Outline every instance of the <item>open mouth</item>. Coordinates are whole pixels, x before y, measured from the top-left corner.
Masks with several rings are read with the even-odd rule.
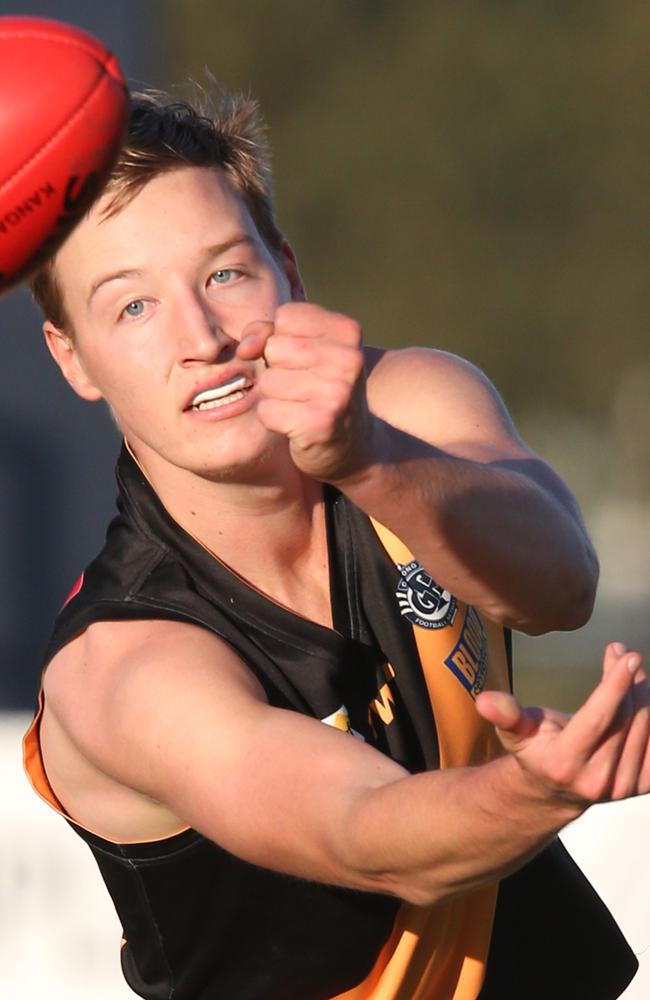
[[[245,396],[252,386],[252,382],[245,375],[239,375],[218,386],[200,392],[193,398],[188,409],[198,411],[213,409],[237,402]]]

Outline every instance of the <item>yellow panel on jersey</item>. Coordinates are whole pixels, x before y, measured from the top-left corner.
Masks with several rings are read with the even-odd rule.
[[[404,903],[397,915],[393,931],[370,974],[362,984],[332,1000],[476,1000],[482,985],[496,898],[496,888],[488,887],[478,892],[455,898],[435,907],[419,907]]]
[[[442,628],[429,628],[411,623],[435,719],[441,767],[455,767],[481,764],[501,754],[502,750],[492,726],[475,711],[474,700],[482,689],[509,690],[509,677],[503,628],[486,619],[473,608],[444,592],[453,605],[447,616],[451,620]],[[373,525],[384,547],[402,573],[410,582],[420,574],[428,576],[404,544],[386,528],[374,521]]]
[[[474,701],[480,689],[509,689],[509,676],[503,629],[437,586],[398,537],[373,520],[373,527],[402,577],[401,601],[403,614],[411,623],[435,720],[441,768],[477,765],[498,756],[502,749],[493,730],[476,712]],[[416,907],[405,903],[400,909],[392,933],[367,980],[335,1000],[476,1000],[483,982],[498,888],[497,883],[431,907]]]

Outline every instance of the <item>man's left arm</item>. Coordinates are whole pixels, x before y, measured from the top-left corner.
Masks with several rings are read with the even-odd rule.
[[[476,368],[453,355],[420,347],[390,352],[362,348],[358,323],[313,305],[292,304],[279,309],[275,324],[255,324],[243,352],[249,355],[263,339],[267,368],[261,379],[260,418],[268,427],[288,436],[294,461],[304,473],[334,484],[359,507],[398,536],[442,586],[502,624],[533,634],[580,627],[591,614],[599,567],[575,499],[560,478],[522,443],[495,388]]]
[[[520,441],[501,398],[486,377],[472,365],[450,354],[419,348],[383,353],[368,376],[367,391],[373,437],[373,460],[338,484],[350,499],[403,540],[441,585],[499,622],[530,634],[581,627],[591,614],[598,575],[598,562],[574,497],[558,475]]]

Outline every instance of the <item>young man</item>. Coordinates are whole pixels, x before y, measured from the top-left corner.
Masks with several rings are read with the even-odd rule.
[[[210,120],[152,95],[134,98],[130,135],[106,192],[33,285],[50,350],[72,388],[86,400],[106,399],[126,440],[118,465],[119,509],[102,552],[78,582],[58,619],[46,658],[41,708],[26,741],[26,765],[37,790],[71,822],[93,851],[124,925],[123,969],[134,991],[149,1000],[326,1000],[618,997],[636,965],[608,914],[554,839],[556,832],[595,801],[637,794],[650,789],[648,689],[639,656],[616,643],[607,648],[601,685],[572,719],[547,709],[523,710],[509,694],[508,628],[534,632],[580,626],[591,612],[597,565],[575,502],[557,476],[522,444],[492,386],[458,357],[419,348],[395,353],[363,347],[356,322],[306,302],[296,259],[272,219],[268,172],[251,105],[229,102]]]

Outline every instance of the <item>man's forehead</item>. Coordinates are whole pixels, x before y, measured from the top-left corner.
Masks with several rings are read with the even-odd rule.
[[[253,247],[263,245],[243,198],[220,168],[196,168],[192,167],[167,172],[151,179],[124,205],[114,210],[115,191],[110,189],[98,200],[57,254],[54,265],[58,280],[65,286],[81,289],[85,298],[91,293],[103,273],[146,270],[148,260],[174,254],[175,246],[190,247],[197,256],[208,256],[223,247],[247,244]]]
[[[116,222],[118,232],[133,221],[140,227],[149,223],[153,226],[164,225],[167,217],[175,217],[177,222],[185,217],[214,227],[236,216],[250,222],[250,215],[245,199],[221,167],[199,167],[187,166],[161,172],[131,192],[126,192],[116,185],[111,186],[97,201],[88,214],[86,221],[100,233],[107,228],[114,229]]]

